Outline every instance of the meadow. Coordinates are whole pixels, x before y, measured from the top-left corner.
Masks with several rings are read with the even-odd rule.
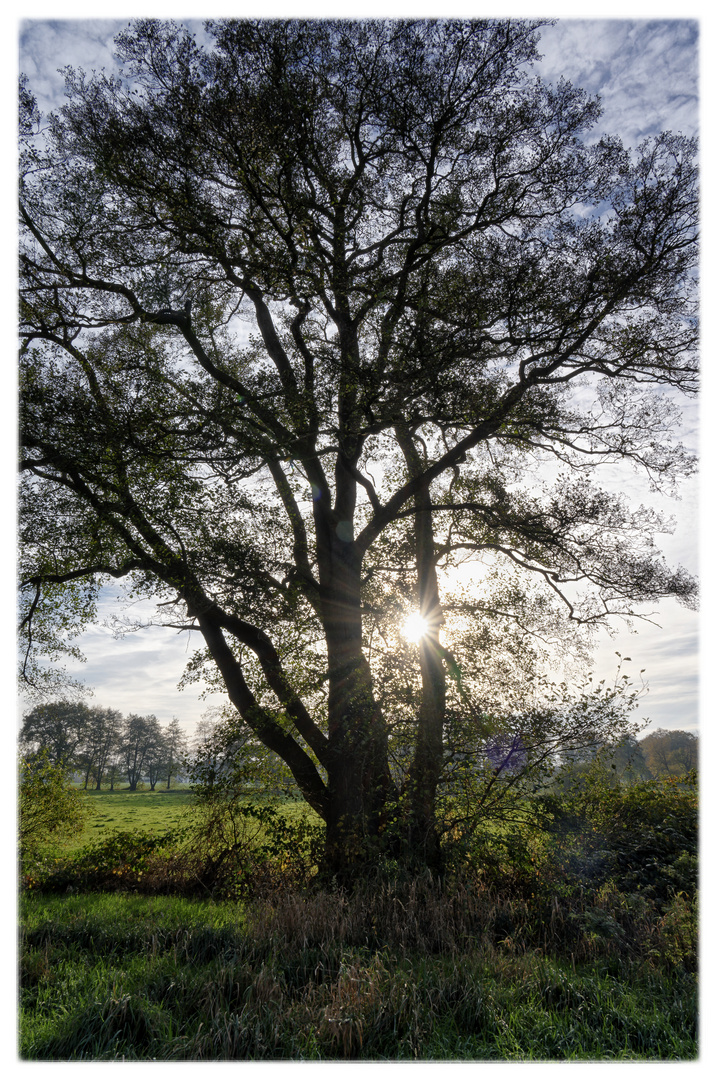
[[[140,790],[133,792],[121,789],[111,792],[107,790],[81,792],[82,799],[87,801],[90,817],[83,832],[67,840],[68,850],[76,850],[87,844],[91,838],[97,838],[115,830],[139,830],[153,832],[163,832],[178,826],[192,799],[191,791],[188,787],[154,791]]]
[[[199,835],[215,837],[213,860],[193,846],[191,799],[185,792],[84,794],[96,813],[68,847],[48,849],[25,874],[20,902],[20,1057],[36,1061],[89,1060],[221,1061],[236,1060],[678,1061],[697,1055],[697,930],[695,894],[695,790],[679,782],[611,792],[581,809],[564,801],[560,827],[546,834],[489,830],[477,842],[475,865],[448,866],[444,882],[383,867],[350,895],[311,887],[316,826],[297,803],[276,807],[245,801],[231,822],[234,861],[218,857],[225,835],[202,819]]]

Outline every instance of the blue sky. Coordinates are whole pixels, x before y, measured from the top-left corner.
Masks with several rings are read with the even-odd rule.
[[[698,26],[686,8],[679,19],[667,17],[666,5],[603,5],[600,10],[607,15],[635,12],[636,19],[595,18],[587,6],[585,20],[568,19],[542,31],[540,73],[547,82],[562,76],[603,98],[605,112],[598,129],[619,134],[629,146],[665,128],[693,135],[698,129]],[[80,674],[95,691],[94,701],[124,711],[153,712],[165,723],[174,715],[190,726],[218,696],[199,702],[194,687],[178,693],[177,685],[188,654],[186,637],[157,627],[116,641],[108,627],[93,627],[80,644],[89,659]],[[648,626],[633,634],[621,629],[614,639],[601,635],[595,665],[600,677],[610,677],[615,670],[615,650],[633,658],[627,673],[644,668],[651,687],[640,712],[652,719],[651,727],[696,728],[698,720],[697,692],[698,616],[668,601],[657,614],[661,627]],[[112,66],[112,36],[128,19],[95,20],[68,4],[59,8],[65,20],[51,19],[49,6],[30,3],[22,12],[35,21],[20,26],[21,69],[28,74],[44,108],[58,103],[63,83],[56,69],[68,63],[89,70]],[[677,517],[675,534],[659,543],[672,563],[679,562],[692,572],[698,570],[698,482],[685,486],[681,503],[661,502],[660,506]],[[350,5],[341,15],[408,15],[496,14],[496,8],[458,4],[439,13],[434,5]],[[262,15],[328,14],[316,5],[263,5]],[[612,478],[630,495],[649,501],[636,476],[627,471]],[[684,437],[690,446],[699,445],[696,405],[686,411]],[[152,4],[142,14],[170,15],[178,20],[191,10],[178,5]],[[525,3],[500,12],[520,16],[535,14]],[[256,7],[234,4],[231,14],[257,14]],[[212,7],[212,14],[224,14],[220,4]],[[202,36],[201,22],[192,27]],[[552,5],[548,11],[559,13],[559,5]],[[640,6],[650,17],[641,17]]]

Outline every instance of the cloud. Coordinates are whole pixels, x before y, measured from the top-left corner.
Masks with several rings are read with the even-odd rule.
[[[699,615],[681,608],[674,602],[667,601],[661,604],[655,621],[661,625],[636,624],[633,629],[624,626],[611,638],[603,631],[597,639],[595,674],[611,683],[615,677],[619,661],[616,652],[629,659],[621,666],[621,675],[627,674],[636,688],[643,679],[648,683],[648,693],[643,696],[634,715],[636,719],[650,719],[650,729],[659,728],[693,730],[698,728],[699,695],[698,665]]]
[[[107,75],[119,73],[119,66],[115,57],[114,38],[131,24],[129,19],[31,19],[21,22],[19,40],[19,71],[27,75],[41,112],[46,113],[63,105],[65,81],[62,71],[66,66],[80,68],[87,73],[104,70]],[[202,19],[184,19],[181,24],[189,28],[200,44],[210,41],[204,29]]]
[[[86,657],[86,662],[67,661],[64,665],[70,675],[83,683],[92,692],[91,704],[114,708],[126,715],[130,713],[155,714],[163,725],[176,716],[190,731],[209,705],[226,703],[226,694],[208,693],[205,699],[199,698],[205,688],[204,683],[192,684],[182,691],[177,688],[186,664],[201,643],[198,635],[191,636],[166,627],[149,625],[118,637],[109,624],[113,615],[129,615],[137,621],[145,621],[154,610],[150,601],[129,606],[107,588],[98,608],[98,620],[73,642]],[[26,710],[27,702],[20,701],[21,712]]]
[[[60,106],[64,98],[64,77],[60,71],[68,65],[81,68],[88,73],[105,69],[107,74],[117,70],[113,54],[114,38],[127,24],[127,20],[30,20],[21,22],[19,44],[19,71],[27,75],[41,111],[45,113]]]
[[[690,136],[696,133],[698,124],[697,22],[692,20],[560,20],[555,26],[542,29],[539,50],[545,58],[537,70],[546,81],[556,82],[560,76],[602,98],[604,112],[596,130],[619,135],[627,145],[634,146],[646,137],[667,129]]]

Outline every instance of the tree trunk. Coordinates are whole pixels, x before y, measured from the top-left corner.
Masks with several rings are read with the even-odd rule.
[[[443,652],[439,640],[443,617],[439,594],[434,544],[431,496],[427,485],[416,496],[415,534],[417,578],[420,612],[426,623],[426,630],[419,644],[422,693],[413,760],[409,772],[410,819],[408,841],[410,859],[439,872],[442,867],[441,851],[436,820],[436,793],[443,763],[443,728],[446,698],[446,676],[442,658]],[[397,426],[397,436],[411,476],[419,475],[422,468],[420,457],[409,432],[404,426]]]
[[[328,730],[329,734],[327,835],[323,872],[346,885],[368,865],[378,860],[384,850],[388,808],[394,794],[388,761],[388,744],[386,727],[379,707],[374,699],[370,669],[362,649],[362,628],[360,604],[361,565],[355,553],[353,543],[334,536],[332,540],[332,586],[327,592],[323,613],[328,655]]]

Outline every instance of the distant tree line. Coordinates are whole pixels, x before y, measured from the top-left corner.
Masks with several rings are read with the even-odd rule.
[[[206,784],[209,776],[213,784],[229,770],[237,781],[257,781],[286,794],[293,786],[288,770],[277,770],[262,752],[263,748],[244,731],[239,747],[234,727],[218,723],[218,717],[210,717],[211,709],[195,726],[190,764],[187,737],[176,717],[163,728],[154,715],[122,714],[117,710],[67,701],[58,701],[36,706],[24,716],[19,739],[22,754],[43,755],[49,763],[80,774],[85,789],[127,783],[132,792],[145,780],[154,792],[159,783],[169,788],[172,781],[188,770],[195,783]],[[561,752],[556,764],[567,784],[576,779],[600,757],[623,783],[685,775],[698,767],[698,736],[689,731],[658,729],[640,739],[628,734],[611,742],[597,741],[575,750]]]
[[[580,751],[571,751],[562,755],[564,764],[572,766],[571,772],[578,775],[600,757],[614,770],[618,779],[626,782],[683,776],[698,769],[699,737],[690,731],[659,728],[640,739],[628,735],[610,744],[597,744]]]
[[[187,737],[176,717],[163,727],[154,715],[131,714],[125,717],[115,709],[87,705],[81,702],[57,701],[37,705],[24,716],[19,739],[21,751],[25,756],[43,754],[51,764],[80,774],[86,790],[89,786],[99,791],[104,784],[114,791],[115,785],[126,782],[133,792],[140,782],[146,780],[154,792],[158,783],[170,788],[172,781],[182,773]]]

